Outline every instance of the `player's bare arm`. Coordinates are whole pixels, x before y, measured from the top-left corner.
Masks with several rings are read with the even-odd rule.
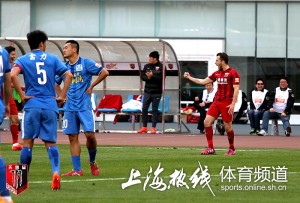
[[[55,90],[57,95],[58,96],[54,98],[56,101],[58,105],[58,107],[61,107],[64,102],[65,104],[66,99],[64,100],[60,97],[62,89],[61,89],[60,85],[56,84],[55,85]]]
[[[21,72],[20,68],[16,67],[14,67],[13,69],[12,67],[11,74],[11,81],[13,84],[16,90],[19,94],[21,98],[22,102],[23,103],[27,101],[28,100],[34,96],[29,96],[25,95],[25,92],[23,91],[19,81],[18,76],[20,73]]]
[[[56,84],[55,85],[55,90],[57,95],[60,96],[61,94],[61,89],[60,85]]]
[[[238,95],[239,93],[240,85],[233,85],[234,91],[232,103],[228,106],[229,110],[228,108],[228,113],[232,115],[234,112],[234,108],[237,101]]]
[[[208,83],[213,82],[209,77],[204,78],[206,79],[201,79],[195,78],[191,76],[190,75],[187,71],[186,73],[185,71],[184,76],[187,80],[188,79],[193,82],[200,85],[204,85]]]
[[[90,96],[94,87],[105,79],[109,74],[109,73],[106,68],[103,68],[101,72],[97,78],[85,92],[86,94],[87,92]]]
[[[55,98],[57,102],[58,106],[60,106],[64,103],[66,99],[66,95],[71,83],[72,79],[72,73],[69,71],[67,71],[64,75],[65,79],[64,81],[64,85],[62,89],[60,89],[60,91],[58,92],[60,92],[58,97],[56,98]]]

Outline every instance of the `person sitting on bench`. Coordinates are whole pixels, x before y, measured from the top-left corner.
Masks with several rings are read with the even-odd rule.
[[[249,118],[250,124],[251,129],[250,134],[256,134],[260,132],[260,120],[262,119],[264,111],[269,110],[268,106],[269,96],[269,92],[268,90],[264,88],[264,82],[262,78],[258,78],[256,81],[256,85],[254,90],[251,93],[249,97],[250,104],[250,108],[247,113]]]
[[[202,97],[201,101],[198,96],[195,97],[194,106],[198,111],[200,113],[200,117],[197,128],[198,129],[200,130],[200,134],[205,134],[204,129],[204,120],[206,116],[206,112],[212,103],[214,99],[216,91],[213,86],[213,83],[207,83],[205,86],[206,89],[204,90],[203,91],[201,99]]]
[[[262,129],[258,134],[259,136],[263,136],[267,135],[269,122],[269,119],[281,119],[285,133],[286,136],[289,137],[292,131],[291,130],[290,124],[289,122],[292,108],[293,108],[295,100],[293,91],[289,88],[288,87],[288,81],[287,77],[284,76],[280,78],[279,87],[275,88],[275,89],[271,94],[270,92],[270,97],[269,104],[270,110],[264,112],[263,116]]]

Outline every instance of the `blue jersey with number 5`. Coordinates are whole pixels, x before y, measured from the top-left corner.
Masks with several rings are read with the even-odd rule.
[[[52,54],[38,50],[31,51],[32,52],[18,58],[15,62],[14,68],[20,68],[22,73],[23,73],[26,90],[25,91],[26,96],[34,96],[25,103],[24,109],[33,108],[38,108],[52,110],[57,111],[58,107],[56,102],[54,98],[56,96],[55,91],[55,75],[61,76],[65,74],[66,71],[68,71],[67,67],[64,65],[58,57]]]

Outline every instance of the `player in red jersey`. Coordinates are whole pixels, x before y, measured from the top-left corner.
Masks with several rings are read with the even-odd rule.
[[[22,150],[22,145],[18,143],[19,131],[19,125],[18,110],[17,106],[12,96],[11,95],[9,103],[10,105],[10,117],[9,115],[10,123],[10,129],[12,136],[13,145],[12,146],[12,150],[16,151],[21,150]],[[5,48],[9,54],[9,58],[11,66],[13,66],[14,61],[16,58],[16,53],[15,48],[11,46],[10,46],[5,47]]]
[[[184,77],[199,85],[204,85],[211,82],[218,81],[218,89],[215,96],[213,103],[208,110],[204,123],[208,145],[208,146],[205,150],[201,152],[201,155],[210,155],[215,154],[213,143],[213,131],[212,126],[214,122],[218,117],[221,113],[229,143],[229,150],[224,155],[231,155],[235,154],[234,139],[234,131],[232,126],[232,122],[234,111],[234,106],[237,101],[240,84],[240,77],[238,72],[234,69],[228,65],[228,55],[223,52],[217,54],[216,61],[215,63],[219,69],[206,78],[202,79],[191,77],[189,73],[187,72],[184,73]]]

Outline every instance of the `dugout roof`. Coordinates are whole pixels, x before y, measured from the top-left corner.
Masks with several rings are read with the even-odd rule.
[[[63,54],[63,47],[66,41],[70,39],[73,39],[79,42],[80,48],[79,52],[80,56],[92,59],[101,64],[109,70],[110,76],[101,84],[96,87],[95,90],[98,96],[98,100],[105,94],[115,94],[120,93],[123,97],[123,102],[126,102],[127,94],[138,94],[142,93],[144,85],[139,76],[141,71],[146,63],[148,63],[149,53],[155,50],[160,53],[160,60],[165,66],[167,68],[164,93],[170,96],[169,114],[178,115],[178,119],[180,122],[180,81],[181,74],[176,54],[170,44],[163,40],[159,39],[133,39],[111,38],[49,38],[46,49],[47,52],[55,54],[63,61],[65,61]],[[30,49],[26,38],[7,37],[5,38],[0,38],[0,44],[4,47],[10,45],[15,46],[17,57],[30,52]]]

